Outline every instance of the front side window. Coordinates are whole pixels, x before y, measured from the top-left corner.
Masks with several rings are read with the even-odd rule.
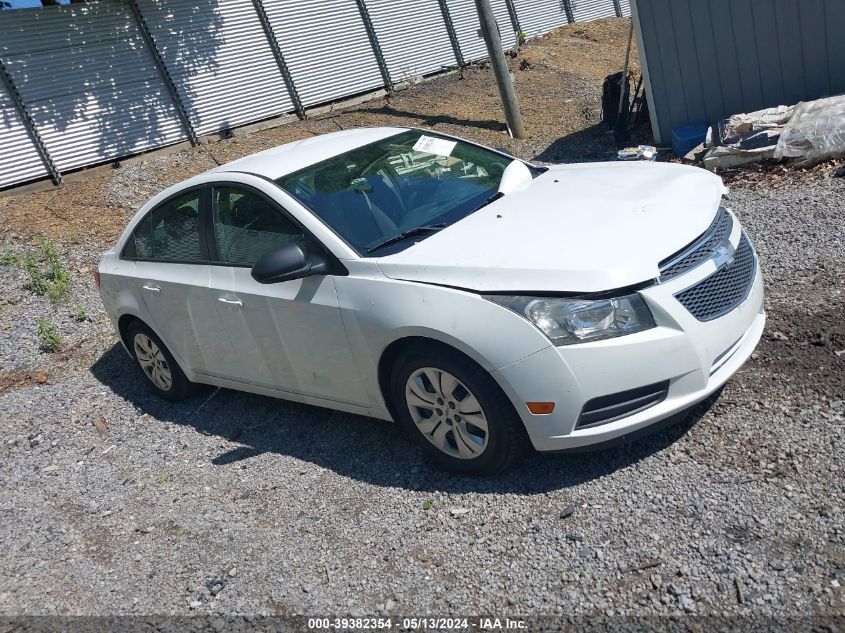
[[[133,234],[134,246],[134,256],[140,259],[161,260],[190,263],[202,261],[199,226],[200,190],[194,190],[177,196],[156,207],[139,225]]]
[[[283,177],[275,181],[286,191],[301,201],[362,255],[383,255],[381,245],[390,240],[394,249],[408,246],[412,242],[394,243],[394,239],[407,231],[427,227],[433,230],[454,223],[473,212],[496,194],[503,172],[512,159],[479,146],[428,132],[407,131],[344,153]]]
[[[214,186],[212,199],[213,223],[219,258],[222,263],[253,266],[261,256],[288,243],[296,243],[305,249],[305,238],[302,230],[291,221],[273,204],[262,196],[248,189],[234,186]]]

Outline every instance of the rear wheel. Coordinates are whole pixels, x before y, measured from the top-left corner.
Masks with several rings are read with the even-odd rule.
[[[392,393],[400,423],[417,442],[425,454],[439,466],[451,471],[468,474],[492,474],[506,469],[520,452],[523,445],[521,422],[508,398],[486,371],[462,355],[444,349],[426,350],[414,348],[401,355],[392,374]]]
[[[128,327],[127,336],[131,352],[152,390],[163,398],[172,401],[178,401],[190,395],[193,385],[184,374],[169,351],[157,335],[148,327],[140,321],[135,321]]]

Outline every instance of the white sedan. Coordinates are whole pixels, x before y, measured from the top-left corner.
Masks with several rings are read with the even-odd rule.
[[[196,382],[232,388],[399,422],[435,462],[456,472],[489,473],[507,468],[527,440],[539,451],[568,450],[616,441],[686,410],[720,388],[752,353],[764,329],[763,284],[753,246],[734,215],[723,204],[724,187],[719,177],[697,168],[657,163],[598,163],[538,167],[483,146],[430,131],[402,128],[371,128],[339,132],[285,145],[226,164],[161,192],[138,212],[114,247],[103,255],[98,272],[101,297],[121,340],[156,392],[170,400],[185,397]]]

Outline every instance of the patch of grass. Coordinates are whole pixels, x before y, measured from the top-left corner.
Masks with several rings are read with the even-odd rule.
[[[770,474],[769,472],[768,477],[773,479],[782,478],[786,476],[786,474],[783,470],[776,466],[770,470]]]
[[[32,291],[41,296],[45,296],[53,303],[59,303],[67,297],[71,279],[55,244],[47,240],[40,240],[34,251],[21,258],[9,252],[4,252],[0,257],[0,264],[13,265],[26,271],[29,277],[29,286]]]
[[[161,474],[156,477],[156,483],[160,485],[162,485],[168,482],[170,478],[171,477],[167,474]]]
[[[57,303],[65,299],[69,291],[70,279],[70,275],[64,265],[63,259],[58,252],[55,244],[48,241],[42,241],[39,247],[44,260],[47,266],[48,288],[46,294],[50,301]]]
[[[74,321],[81,322],[86,321],[88,317],[87,312],[84,307],[80,306],[75,311],[73,315]]]
[[[0,254],[0,265],[9,266],[20,267],[22,266],[22,262],[21,258],[9,250],[3,250]]]
[[[49,288],[47,280],[42,271],[36,258],[32,255],[27,255],[22,261],[22,268],[26,271],[29,276],[29,285],[31,290],[37,294],[42,296],[46,295]]]
[[[37,335],[40,347],[43,351],[53,353],[59,350],[61,345],[61,335],[55,325],[46,318],[39,318],[37,322]]]
[[[595,117],[594,112],[591,106],[587,104],[582,104],[580,108],[580,113],[585,123],[591,123]]]
[[[422,505],[422,510],[427,511],[431,509],[433,504],[430,500],[425,500]]]

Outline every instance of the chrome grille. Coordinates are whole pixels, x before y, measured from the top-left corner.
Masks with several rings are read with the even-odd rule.
[[[708,259],[713,255],[718,244],[730,236],[733,223],[730,213],[722,208],[707,231],[693,242],[676,253],[663,260],[659,265],[661,284],[694,268]]]
[[[711,321],[729,312],[745,300],[753,284],[756,268],[756,258],[747,236],[743,233],[733,261],[727,264],[697,284],[675,295],[679,302],[699,321]]]

